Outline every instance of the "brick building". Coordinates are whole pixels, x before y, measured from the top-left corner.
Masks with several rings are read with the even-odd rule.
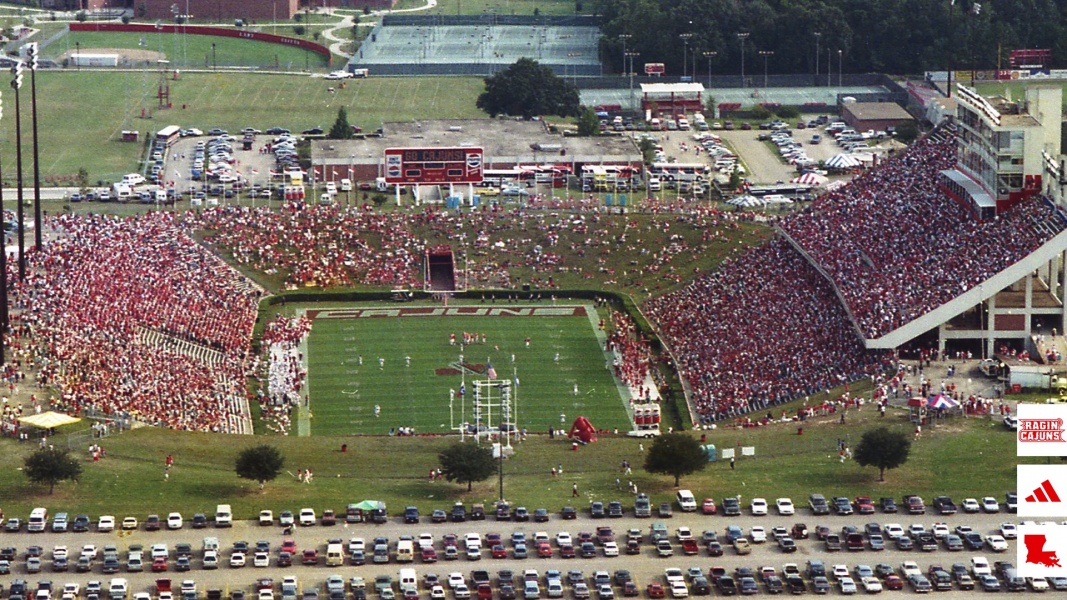
[[[396,0],[133,0],[137,3],[134,7],[138,19],[165,19],[170,20],[174,18],[172,7],[176,4],[184,14],[186,4],[193,23],[218,22],[226,22],[238,19],[244,19],[250,22],[279,20],[287,21],[303,10],[327,8],[361,8],[368,6],[373,9],[391,8]],[[140,9],[142,5],[146,11],[142,18]]]

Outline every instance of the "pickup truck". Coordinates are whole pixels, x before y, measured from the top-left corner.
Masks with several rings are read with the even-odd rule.
[[[697,555],[699,552],[699,547],[697,541],[693,539],[686,539],[681,541],[682,550],[684,555]]]
[[[925,506],[921,497],[914,495],[908,495],[903,497],[903,503],[907,508],[909,514],[926,514]]]
[[[482,584],[490,584],[490,576],[488,570],[473,570],[471,573],[471,578],[472,586],[476,588]]]
[[[938,496],[933,499],[933,504],[936,510],[938,510],[941,515],[957,514],[957,507],[949,496]]]

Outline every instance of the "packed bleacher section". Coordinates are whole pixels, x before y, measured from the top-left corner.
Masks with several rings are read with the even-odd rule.
[[[137,420],[174,429],[251,434],[245,378],[251,336],[261,290],[195,241],[172,213],[154,213],[132,218],[68,215],[50,218],[48,225],[58,233],[43,253],[33,254],[26,281],[15,291],[15,307],[33,307],[20,313],[16,326],[35,347],[33,354],[43,377],[59,391],[57,406],[72,413]]]
[[[313,207],[300,202],[292,202],[277,210],[228,207],[187,215],[188,223],[197,228],[207,230],[206,240],[232,255],[237,264],[269,274],[284,270],[287,274],[286,285],[291,288],[310,286],[330,287],[359,285],[388,286],[415,285],[421,253],[421,242],[413,237],[400,216],[366,210],[345,211],[335,207]]]
[[[670,345],[680,374],[690,384],[693,409],[699,421],[706,424],[734,417],[859,379],[887,366],[890,354],[866,351],[828,283],[803,257],[780,237],[724,263],[717,271],[700,277],[681,290],[649,301],[645,308]]]
[[[432,206],[401,212],[376,212],[366,207],[321,206],[294,201],[279,209],[226,206],[183,215],[190,227],[205,231],[205,241],[241,265],[270,275],[285,272],[285,287],[386,286],[393,287],[416,286],[421,282],[420,264],[428,243],[417,231],[423,230],[456,251],[456,275],[471,287],[512,288],[509,269],[522,266],[536,272],[527,282],[541,290],[557,287],[553,274],[569,271],[568,256],[603,255],[619,251],[654,253],[655,263],[641,273],[618,273],[618,280],[608,279],[608,285],[619,282],[646,287],[650,292],[674,285],[690,275],[688,271],[676,271],[671,262],[698,250],[685,244],[682,237],[662,248],[644,248],[641,242],[641,227],[636,220],[626,225],[632,232],[631,237],[595,235],[602,220],[601,206],[589,204],[562,215],[550,210],[532,210],[495,206],[460,212],[440,210]],[[660,219],[647,226],[670,230],[670,226],[695,227],[705,232],[703,241],[709,244],[724,236],[723,229],[739,228],[738,222],[756,220],[751,214],[722,212],[682,200],[643,204],[640,210],[669,217],[674,221]],[[566,246],[560,241],[563,233],[587,236],[584,241]],[[593,273],[582,273],[583,278],[593,278]],[[614,276],[607,266],[602,271]]]
[[[937,187],[938,172],[956,164],[955,131],[944,127],[912,145],[908,150],[856,178],[850,185],[817,198],[811,208],[783,219],[779,227],[796,243],[833,279],[865,337],[878,338],[956,297],[1028,255],[1067,227],[1063,214],[1043,199],[1030,199],[998,215],[997,219],[981,222]]]

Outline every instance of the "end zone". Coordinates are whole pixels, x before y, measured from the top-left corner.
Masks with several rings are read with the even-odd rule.
[[[400,317],[445,317],[449,316],[526,317],[549,316],[549,317],[588,316],[586,306],[578,305],[576,306],[520,307],[509,308],[500,307],[457,306],[453,307],[419,307],[307,310],[307,316],[312,319],[342,319]]]

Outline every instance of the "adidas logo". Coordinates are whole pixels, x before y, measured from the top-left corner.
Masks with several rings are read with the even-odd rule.
[[[1061,502],[1060,498],[1049,480],[1045,480],[1039,487],[1034,490],[1032,494],[1025,498],[1025,502],[1031,502],[1043,503],[1052,502]]]

